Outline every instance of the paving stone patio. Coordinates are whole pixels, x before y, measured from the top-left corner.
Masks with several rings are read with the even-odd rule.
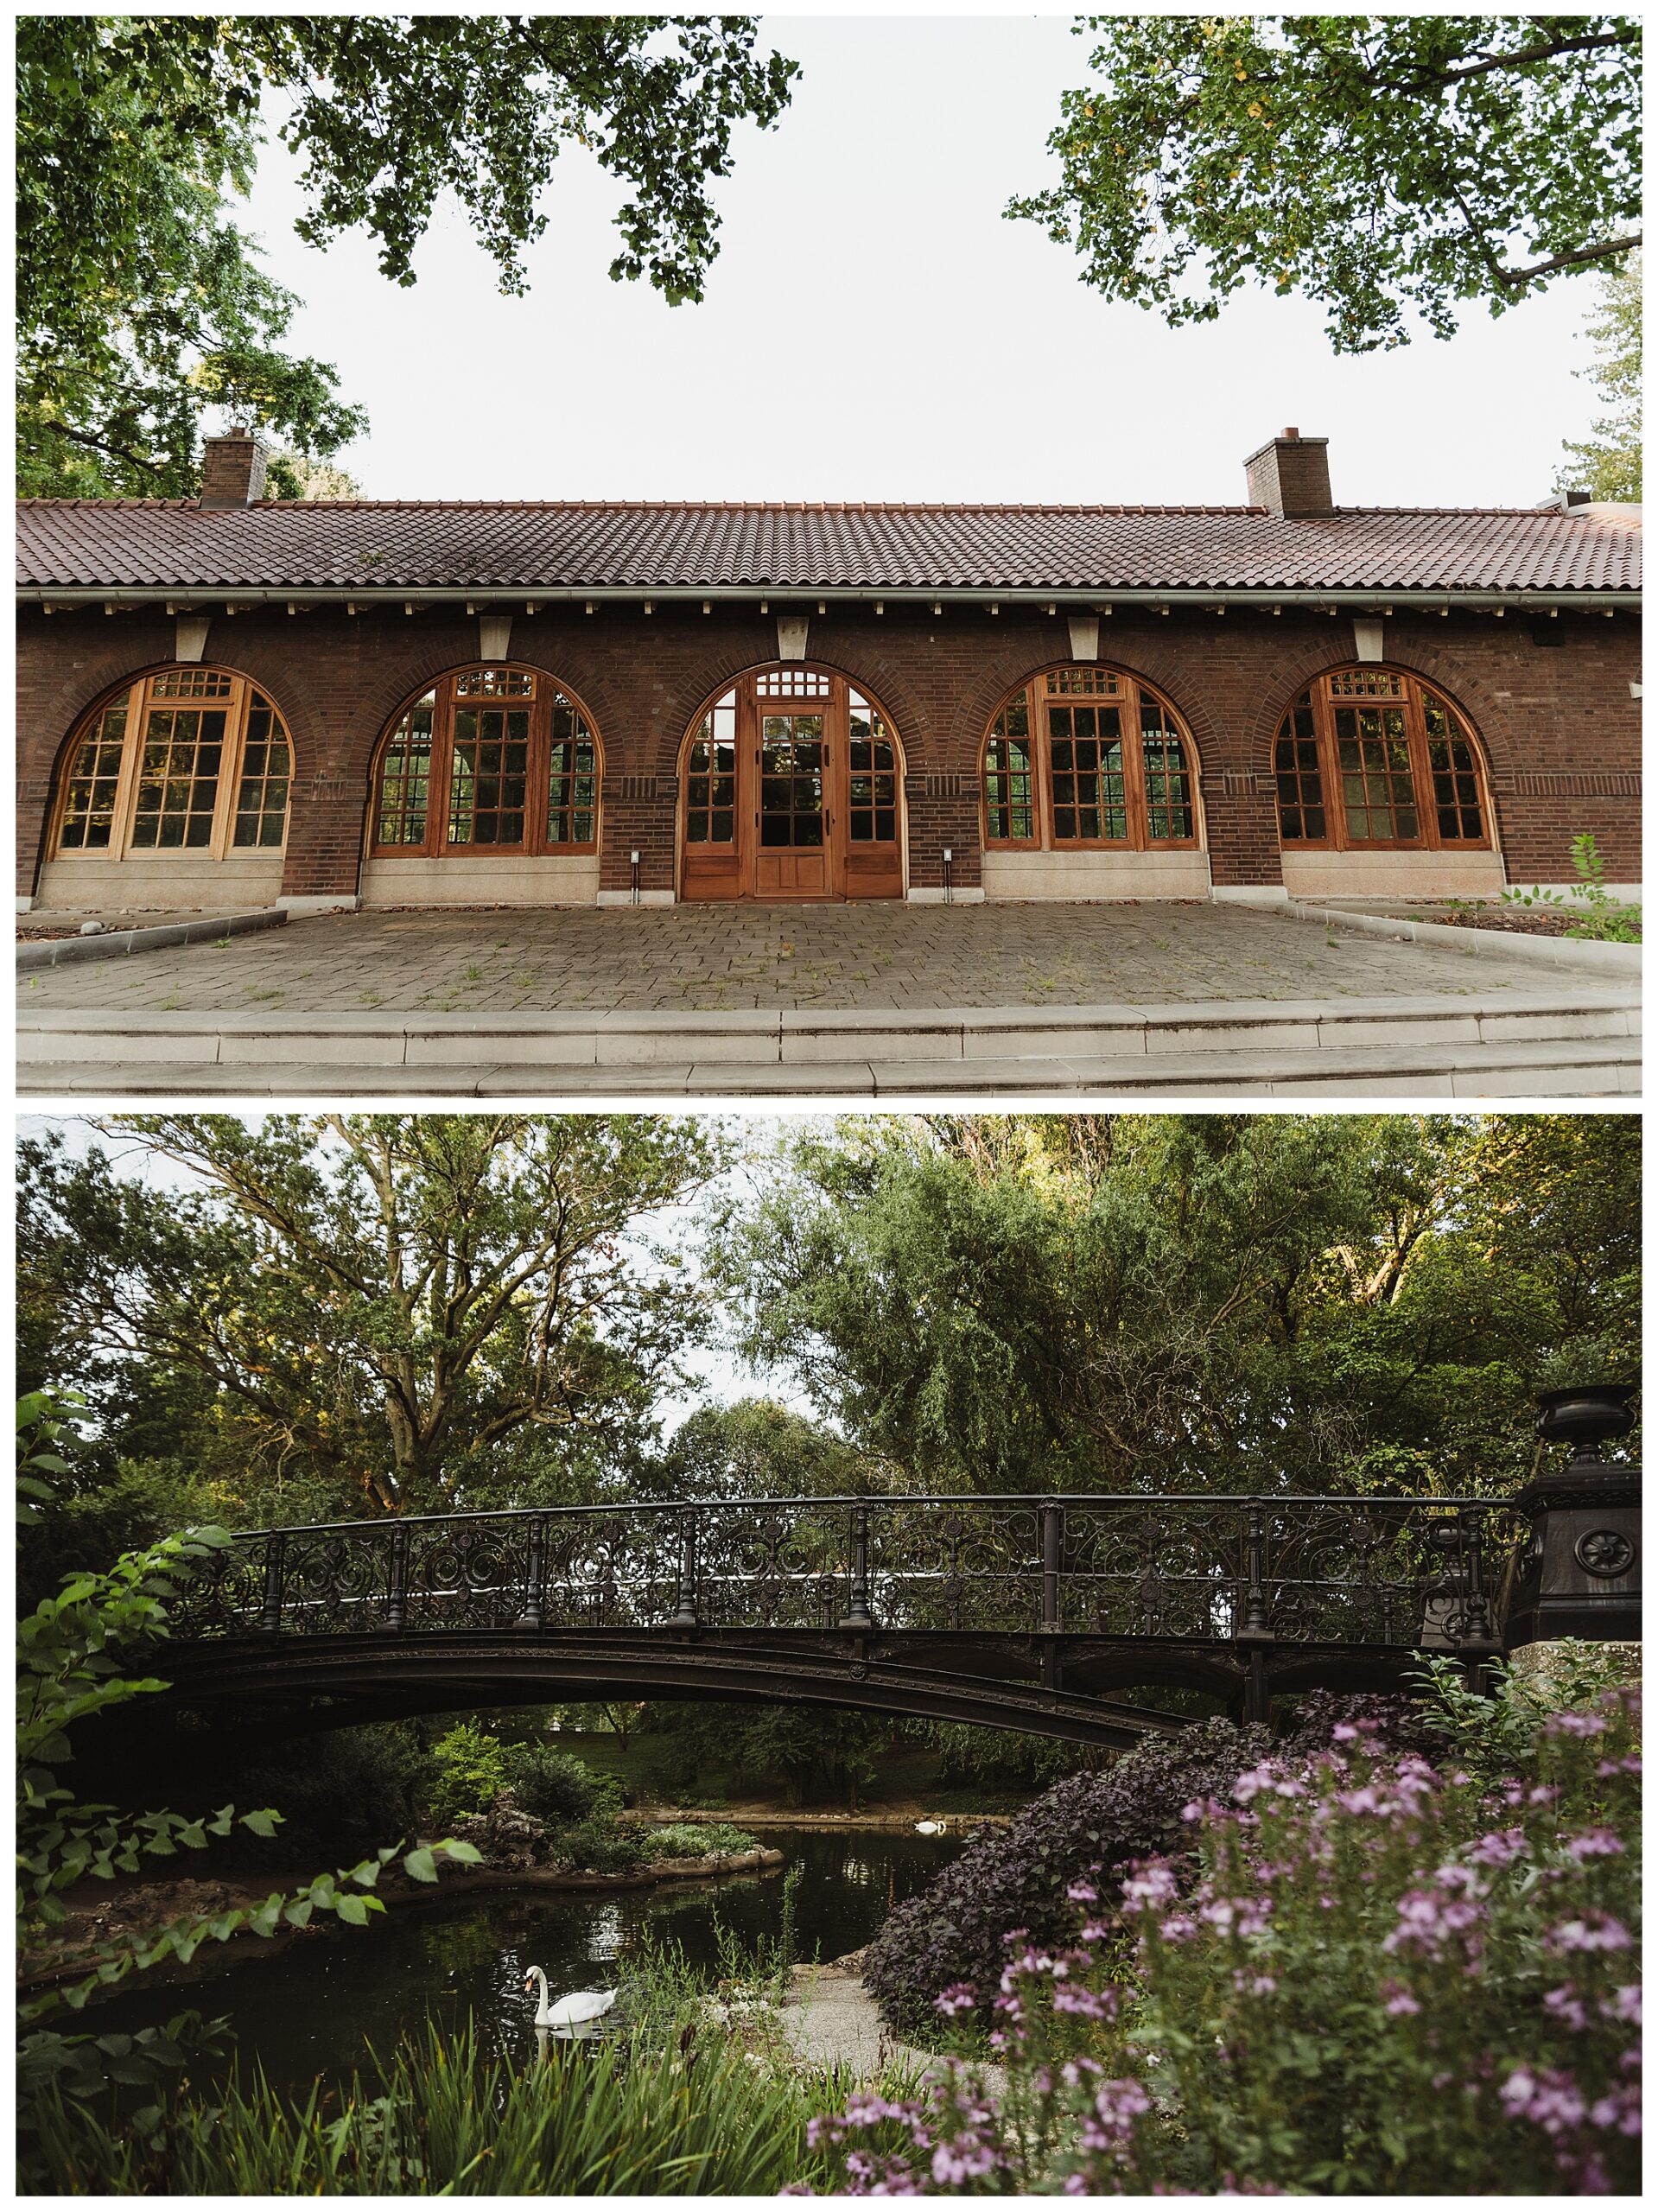
[[[771,906],[378,912],[310,917],[273,931],[19,976],[19,1010],[271,1014],[601,1012],[1073,1006],[1286,999],[1305,1001],[1535,989],[1544,978],[1526,959],[1367,938],[1259,908],[1184,903],[1153,906]]]

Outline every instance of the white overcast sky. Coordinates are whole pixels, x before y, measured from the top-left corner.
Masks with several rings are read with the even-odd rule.
[[[1086,82],[1087,44],[1071,35],[1070,16],[775,16],[763,18],[765,37],[802,63],[804,75],[778,129],[738,131],[734,174],[716,186],[723,239],[704,305],[670,308],[645,285],[609,282],[619,192],[578,151],[560,156],[527,296],[508,299],[457,208],[447,206],[418,253],[414,288],[389,284],[361,236],[317,251],[296,240],[294,166],[273,138],[243,219],[264,240],[269,268],[305,301],[291,341],[339,366],[345,395],[369,409],[372,428],[346,461],[372,497],[1239,502],[1244,455],[1285,423],[1329,437],[1335,498],[1343,504],[1530,505],[1548,494],[1565,439],[1582,436],[1596,408],[1583,329],[1599,301],[1593,277],[1569,281],[1495,321],[1476,307],[1452,342],[1422,335],[1398,353],[1336,358],[1312,305],[1253,291],[1238,296],[1215,324],[1172,331],[1142,309],[1106,302],[1078,281],[1070,252],[1000,213],[1011,194],[1040,187],[1053,172],[1045,144],[1064,88]]]

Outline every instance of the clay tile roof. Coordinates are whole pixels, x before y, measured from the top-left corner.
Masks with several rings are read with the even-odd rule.
[[[1349,508],[1292,519],[1255,507],[1193,507],[808,504],[268,501],[230,512],[205,512],[194,501],[35,500],[19,504],[19,584],[28,588],[460,588],[518,593],[552,588],[968,589],[1137,590],[1637,591],[1640,511],[1625,508],[1509,510]]]

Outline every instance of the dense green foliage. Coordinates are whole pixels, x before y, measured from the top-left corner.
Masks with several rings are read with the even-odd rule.
[[[1606,264],[1640,243],[1640,26],[1634,17],[1420,15],[1232,17],[1185,15],[1085,17],[1076,28],[1098,41],[1089,60],[1100,82],[1062,96],[1062,121],[1047,142],[1062,163],[1060,184],[1012,203],[1008,213],[1033,219],[1082,257],[1083,279],[1107,296],[1156,309],[1172,325],[1214,318],[1227,296],[1249,280],[1320,302],[1337,353],[1404,344],[1413,313],[1439,337],[1451,335],[1465,302],[1499,314],[1561,275]]]
[[[1377,1491],[1404,1494],[1499,1493],[1518,1486],[1532,1463],[1534,1393],[1559,1382],[1629,1377],[1638,1345],[1639,1128],[1623,1116],[1207,1115],[874,1117],[794,1141],[765,1199],[727,1228],[722,1269],[751,1356],[791,1368],[823,1411],[868,1452],[899,1460],[914,1484],[991,1491]]]
[[[1643,296],[1642,253],[1631,251],[1603,274],[1600,316],[1588,327],[1598,355],[1593,368],[1579,372],[1593,382],[1604,410],[1585,442],[1566,444],[1568,461],[1557,480],[1557,490],[1585,489],[1598,501],[1639,501],[1642,497],[1642,344]]]
[[[750,1397],[727,1404],[700,1406],[683,1421],[654,1464],[641,1467],[638,1478],[642,1495],[718,1500],[823,1496],[867,1496],[903,1487],[901,1471],[890,1462],[874,1458],[823,1426],[768,1399]]]
[[[506,1757],[502,1745],[471,1721],[462,1719],[447,1732],[432,1747],[438,1770],[427,1795],[434,1818],[444,1823],[486,1812],[507,1785]]]
[[[386,276],[405,284],[440,195],[455,195],[510,293],[525,289],[524,252],[548,228],[541,200],[562,149],[579,144],[627,189],[613,277],[646,278],[670,302],[701,299],[718,242],[710,181],[730,171],[733,130],[746,118],[769,126],[787,105],[795,65],[755,56],[751,18],[351,15],[108,16],[44,12],[19,19],[17,74],[19,489],[26,494],[181,496],[199,489],[198,427],[203,406],[216,404],[292,442],[303,465],[273,472],[272,493],[298,497],[310,458],[330,454],[363,429],[364,416],[336,397],[334,370],[283,349],[297,299],[266,276],[232,213],[251,181],[267,112],[302,163],[302,238],[320,248],[352,228],[372,236]]]
[[[482,1115],[270,1116],[252,1125],[219,1115],[126,1117],[106,1129],[189,1179],[182,1190],[120,1173],[99,1148],[74,1161],[53,1140],[22,1147],[18,1230],[23,1353],[41,1380],[85,1382],[118,1465],[88,1463],[88,1482],[119,1520],[132,1465],[154,1456],[162,1492],[218,1495],[215,1517],[254,1525],[396,1510],[586,1501],[618,1479],[651,1434],[655,1393],[677,1377],[676,1356],[703,1324],[708,1301],[681,1259],[653,1250],[649,1216],[690,1199],[723,1157],[719,1135],[690,1117]]]
[[[1159,1854],[1115,1878],[1096,1839],[1073,1831],[1061,1868],[1071,1918],[1051,1937],[1014,1928],[986,1986],[946,1986],[935,2002],[948,2020],[992,1993],[1001,2083],[951,2069],[921,2098],[858,2097],[816,2131],[842,2152],[846,2193],[1308,2194],[1443,2196],[1624,2193],[1640,2186],[1638,1692],[1608,1688],[1558,1713],[1505,1687],[1491,1700],[1456,1690],[1443,1714],[1452,1741],[1443,1762],[1379,1751],[1373,1723],[1338,1723],[1322,1751],[1257,1760],[1184,1808],[1188,1847],[1178,1863]]]

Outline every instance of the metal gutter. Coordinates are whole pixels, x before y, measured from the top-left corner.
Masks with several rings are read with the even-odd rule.
[[[653,606],[753,602],[767,612],[774,602],[786,611],[815,602],[904,607],[1041,607],[1058,613],[1109,613],[1114,607],[1267,609],[1288,607],[1386,613],[1394,606],[1440,612],[1546,609],[1610,613],[1641,606],[1639,588],[1469,590],[1191,588],[963,587],[672,586],[630,586],[245,587],[226,585],[18,587],[18,602],[67,611],[88,605],[119,608],[164,604],[169,613],[270,607],[422,607],[463,605],[471,611],[576,604],[647,603]]]

